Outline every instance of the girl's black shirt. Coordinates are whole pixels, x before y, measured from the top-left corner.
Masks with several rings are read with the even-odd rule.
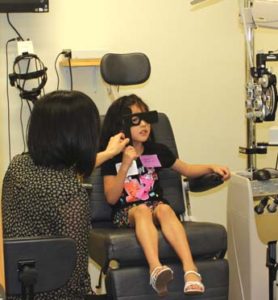
[[[128,172],[126,179],[125,179],[123,191],[120,198],[115,205],[112,206],[114,212],[117,210],[135,203],[142,203],[145,201],[150,201],[159,200],[167,202],[163,197],[163,192],[159,183],[159,171],[163,168],[169,168],[174,164],[177,158],[168,147],[163,144],[151,142],[146,142],[144,145],[144,150],[141,156],[134,161]],[[122,153],[104,163],[101,167],[101,173],[103,176],[116,175],[122,161]]]

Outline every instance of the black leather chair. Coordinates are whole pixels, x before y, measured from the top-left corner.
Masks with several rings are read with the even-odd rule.
[[[137,240],[133,229],[115,228],[111,222],[111,209],[105,200],[103,189],[103,181],[98,168],[86,182],[93,184],[90,194],[92,221],[92,228],[90,233],[89,250],[90,257],[100,266],[102,271],[106,276],[105,280],[107,294],[110,299],[133,300],[151,300],[159,298],[149,284],[149,270],[142,250]],[[160,232],[159,237],[159,250],[161,261],[170,266],[174,271],[174,279],[169,285],[169,295],[163,298],[169,300],[194,299],[199,300],[228,300],[228,263],[224,257],[227,247],[227,236],[225,228],[221,225],[210,223],[184,221],[185,207],[183,187],[181,177],[170,169],[166,169],[160,172],[161,184],[166,199],[169,199],[171,205],[180,219],[186,230],[194,259],[201,274],[206,288],[205,294],[201,296],[185,296],[183,292],[184,283],[182,266],[177,256]],[[112,67],[112,74],[120,69],[124,76],[121,75],[122,81],[117,80],[116,84],[120,84],[126,78],[132,57],[136,57],[138,64],[147,66],[144,55],[139,54],[143,62],[138,59],[138,54],[123,55],[109,54],[104,57],[101,67],[102,74],[105,81],[114,84],[109,75]],[[158,123],[152,125],[154,140],[165,144],[177,155],[177,150],[173,132],[168,117],[160,112]],[[202,191],[222,183],[220,178],[215,173],[210,176],[206,176],[198,180],[190,181],[188,185],[195,191]],[[108,60],[110,64],[109,69],[106,64]],[[132,69],[136,70],[136,66],[132,65]],[[151,72],[147,69],[146,74]]]
[[[51,291],[63,286],[69,279],[76,265],[76,247],[74,239],[59,237],[53,237],[47,238],[41,237],[39,238],[14,238],[4,239],[5,270],[6,292],[5,290],[7,296],[21,296],[22,299],[33,299],[37,293]]]

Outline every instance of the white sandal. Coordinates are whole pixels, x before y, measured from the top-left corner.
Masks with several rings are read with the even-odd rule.
[[[164,265],[165,266],[159,266],[155,268],[152,272],[150,276],[150,284],[153,288],[158,294],[159,296],[163,296],[167,295],[168,292],[167,285],[173,278],[173,271],[169,267]]]
[[[192,271],[187,271],[184,276],[185,280],[184,293],[187,295],[199,295],[204,293],[205,289],[205,288],[202,282],[200,281],[186,281],[186,276],[190,274],[193,274],[199,277],[201,281],[202,277],[198,272],[191,270]],[[193,288],[191,287],[194,286],[194,285],[199,287],[199,289]]]

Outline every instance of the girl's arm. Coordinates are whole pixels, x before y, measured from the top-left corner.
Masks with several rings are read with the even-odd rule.
[[[110,138],[109,142],[105,150],[101,152],[97,153],[96,162],[95,167],[101,166],[100,165],[104,162],[112,158],[116,155],[120,153],[126,146],[128,144],[129,140],[128,138],[124,138],[124,134],[122,133],[118,133]]]
[[[118,171],[117,175],[108,175],[104,176],[104,191],[106,198],[107,202],[112,205],[116,204],[120,197],[122,193],[124,184],[127,174],[128,171],[134,159],[136,159],[138,156],[133,146],[127,146],[124,151],[123,154],[123,159],[120,167]]]
[[[230,172],[228,167],[214,164],[200,165],[193,164],[189,164],[184,162],[179,159],[177,159],[174,164],[173,163],[172,169],[176,171],[182,175],[187,177],[191,177],[192,178],[197,177],[213,172],[220,174],[222,176],[223,180],[226,180],[230,178]]]

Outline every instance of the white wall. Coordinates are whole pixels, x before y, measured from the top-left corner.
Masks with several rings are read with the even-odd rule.
[[[246,158],[238,153],[238,146],[246,146],[246,134],[244,99],[245,58],[244,49],[244,39],[241,27],[238,21],[238,5],[236,0],[211,0],[192,9],[189,0],[78,0],[50,0],[50,12],[45,14],[10,14],[11,21],[25,39],[30,38],[33,42],[36,54],[40,57],[48,68],[48,80],[45,91],[55,90],[57,82],[54,70],[54,61],[57,55],[62,49],[69,48],[73,50],[100,50],[110,52],[126,52],[141,51],[149,56],[152,66],[151,78],[146,84],[132,90],[124,89],[122,93],[135,92],[144,98],[151,108],[166,112],[170,117],[177,140],[180,157],[189,162],[196,163],[214,162],[228,165],[232,171],[246,168]],[[7,40],[17,36],[7,22],[5,14],[0,14],[0,84],[1,98],[0,105],[1,123],[0,136],[1,150],[0,174],[2,178],[8,163],[7,115],[5,53],[4,46]],[[226,185],[213,192],[193,196],[192,203],[193,214],[198,219],[226,224]],[[74,87],[87,93],[95,100],[101,113],[105,112],[110,102],[100,77],[98,68],[78,68],[73,71]],[[19,118],[20,110],[20,102],[17,89],[9,87],[11,116],[12,148],[12,155],[22,152],[23,148]],[[272,30],[259,30],[256,47],[266,50],[276,48],[277,33]],[[61,87],[69,88],[68,71],[60,69]],[[16,54],[15,43],[11,43],[9,49],[9,74]],[[273,158],[276,154],[276,150],[271,150],[270,158],[260,158],[259,163],[274,166]],[[24,115],[25,125],[29,114],[26,103],[24,103]],[[268,124],[258,131],[265,135]]]

